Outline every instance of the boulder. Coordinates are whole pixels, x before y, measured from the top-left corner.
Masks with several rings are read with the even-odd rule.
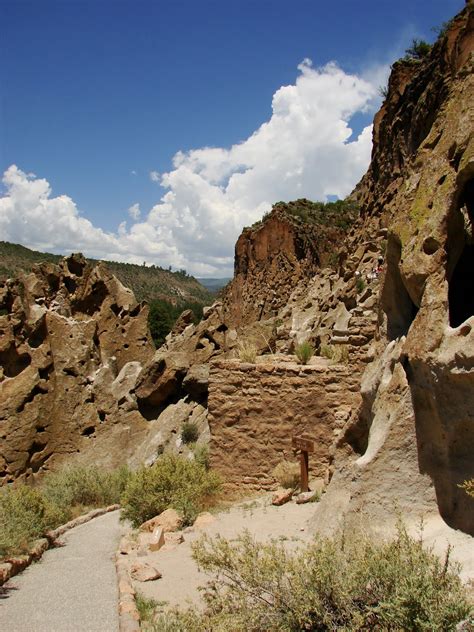
[[[159,527],[161,527],[164,533],[176,531],[182,527],[183,523],[183,518],[175,509],[169,508],[153,518],[143,523],[140,527],[140,531],[152,533]]]
[[[290,501],[293,495],[293,489],[278,489],[273,496],[272,501],[272,505],[280,506]]]
[[[130,568],[130,574],[133,579],[140,582],[153,581],[162,577],[162,574],[156,568],[146,563],[135,562],[137,563],[132,564]]]

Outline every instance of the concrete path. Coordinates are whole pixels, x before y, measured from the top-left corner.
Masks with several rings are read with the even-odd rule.
[[[0,589],[0,630],[7,632],[118,632],[118,592],[114,556],[123,528],[119,522],[119,512],[115,511],[103,515],[73,529],[62,536],[61,541],[65,542],[65,546],[46,551],[41,560],[27,568],[23,573],[13,578]]]

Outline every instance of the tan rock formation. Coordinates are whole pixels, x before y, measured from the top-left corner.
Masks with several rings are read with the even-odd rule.
[[[474,476],[474,238],[474,146],[473,142],[474,106],[473,46],[474,42],[474,9],[471,3],[452,23],[424,61],[396,64],[390,80],[388,98],[375,120],[372,164],[355,193],[362,205],[364,222],[388,228],[387,263],[381,286],[379,329],[373,355],[377,358],[364,374],[361,409],[349,422],[339,443],[334,465],[335,473],[318,515],[318,527],[332,529],[335,523],[366,513],[380,524],[394,519],[394,507],[407,516],[438,511],[449,526],[474,534],[474,505],[457,484]]]
[[[37,266],[33,272],[14,281],[7,281],[0,289],[1,308],[8,313],[0,317],[0,360],[3,372],[0,380],[0,429],[2,440],[0,451],[0,475],[4,481],[35,474],[73,457],[116,466],[133,453],[135,443],[146,430],[147,424],[138,411],[136,399],[131,395],[143,363],[153,356],[153,347],[148,332],[146,307],[136,303],[132,293],[111,275],[103,263],[92,268],[81,255],[72,255],[59,265],[45,264]]]

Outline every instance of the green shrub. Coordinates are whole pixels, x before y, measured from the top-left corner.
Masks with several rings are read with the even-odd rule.
[[[39,491],[24,484],[5,487],[0,492],[0,556],[25,552],[30,542],[40,537],[49,529],[56,525],[55,513],[53,508]]]
[[[427,56],[431,50],[432,46],[428,43],[426,41],[414,38],[410,47],[406,49],[404,60],[420,60]]]
[[[192,523],[198,513],[209,503],[220,488],[220,479],[217,474],[208,470],[198,462],[171,454],[166,454],[158,459],[150,468],[142,468],[132,475],[122,495],[122,518],[130,520],[135,527],[160,513],[170,506],[183,513],[184,520],[188,524]]]
[[[206,608],[203,614],[189,611],[182,613],[171,613],[161,619],[155,630],[182,630],[188,632],[238,632],[321,630],[367,631],[372,630],[407,630],[420,632],[454,630],[457,623],[468,617],[471,610],[465,591],[447,552],[444,563],[429,550],[424,549],[421,541],[410,538],[404,528],[400,526],[396,539],[378,545],[363,537],[351,538],[320,539],[294,552],[288,551],[280,541],[266,544],[254,541],[247,532],[232,543],[220,537],[212,541],[207,536],[193,546],[193,555],[200,569],[214,575],[206,593]]]
[[[296,489],[300,483],[300,465],[296,463],[285,460],[283,460],[272,470],[272,475],[278,482],[281,486],[287,489]]]
[[[207,470],[209,469],[209,449],[207,444],[200,444],[195,446],[194,453],[195,461],[202,466]]]
[[[181,435],[181,439],[184,444],[188,444],[196,442],[199,436],[199,430],[197,424],[194,422],[185,422],[182,426]]]
[[[360,276],[358,276],[356,280],[356,288],[358,293],[360,293],[365,289],[366,285],[365,280]]]
[[[44,495],[49,501],[61,514],[61,521],[65,522],[73,516],[73,508],[99,507],[119,502],[121,495],[131,474],[130,470],[125,466],[111,472],[102,470],[95,466],[87,467],[78,466],[65,469],[47,476],[42,487]]]
[[[311,344],[307,341],[305,341],[295,347],[295,353],[300,363],[306,365],[312,357],[314,353],[314,350]]]
[[[76,467],[45,475],[41,486],[34,487],[21,483],[0,489],[0,556],[26,551],[32,540],[43,536],[47,531],[64,523],[90,507],[99,507],[118,502],[130,473],[126,466],[111,472],[103,471],[95,467]]]

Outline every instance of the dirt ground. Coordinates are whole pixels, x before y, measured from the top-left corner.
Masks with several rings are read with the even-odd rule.
[[[158,551],[137,558],[135,552],[130,555],[130,562],[137,561],[149,564],[161,572],[163,578],[146,582],[133,581],[135,590],[146,597],[155,599],[159,602],[166,602],[169,607],[178,606],[182,608],[188,605],[198,606],[201,602],[199,587],[203,587],[209,579],[205,573],[199,571],[191,555],[191,545],[205,533],[211,537],[219,535],[229,539],[234,539],[246,529],[258,541],[264,542],[274,538],[284,542],[286,546],[293,548],[310,541],[315,535],[312,526],[314,516],[318,509],[318,503],[298,505],[293,501],[277,508],[271,504],[272,494],[266,494],[251,500],[237,503],[227,510],[216,513],[211,521],[200,529],[188,528],[184,533],[184,542],[177,545],[167,545]],[[474,582],[474,538],[461,532],[450,529],[437,515],[424,519],[423,536],[424,542],[442,557],[445,553],[448,545],[452,546],[451,559],[461,563],[461,577],[464,582]],[[406,525],[413,536],[419,536],[419,524]]]

